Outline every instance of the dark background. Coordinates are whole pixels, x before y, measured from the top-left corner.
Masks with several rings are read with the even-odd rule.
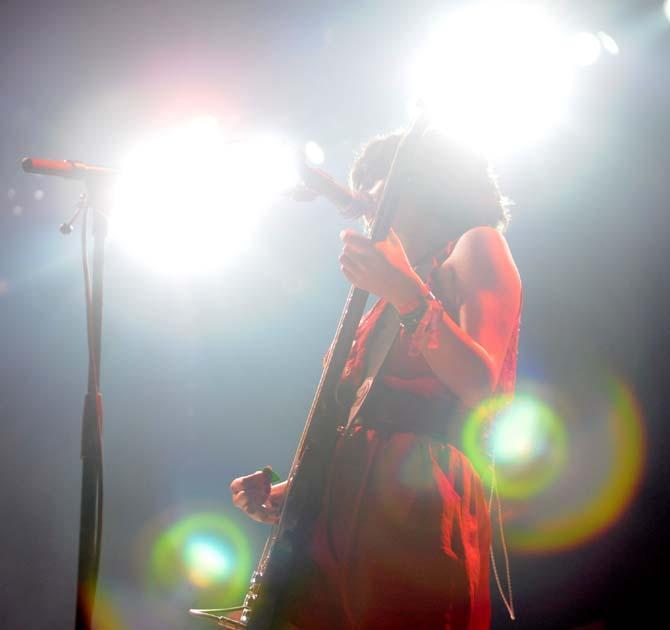
[[[76,183],[24,175],[18,163],[25,154],[116,165],[143,128],[158,121],[208,112],[243,128],[275,128],[299,140],[315,139],[326,149],[326,169],[343,179],[353,151],[369,136],[407,122],[404,65],[436,15],[458,2],[202,2],[4,2],[0,4],[0,333],[0,626],[4,628],[73,627],[80,477],[79,446],[81,405],[86,383],[84,312],[78,238],[61,238],[56,227],[68,216],[80,190]],[[500,168],[504,191],[517,202],[508,238],[524,281],[525,296],[519,377],[549,382],[557,391],[594,358],[630,385],[642,408],[647,437],[644,475],[633,503],[610,529],[575,549],[541,555],[511,555],[520,628],[573,627],[601,621],[609,627],[652,627],[666,596],[650,594],[666,581],[668,447],[665,406],[668,345],[666,243],[669,229],[670,99],[670,26],[658,1],[566,1],[552,3],[569,26],[610,32],[622,48],[619,57],[607,56],[579,76],[571,126]],[[221,511],[248,534],[256,558],[267,531],[234,513],[228,499],[228,480],[271,462],[280,473],[287,470],[346,291],[337,263],[338,231],[345,225],[323,202],[309,207],[285,203],[269,214],[250,252],[218,273],[179,280],[147,270],[111,243],[108,250],[102,384],[106,408],[105,443],[106,497],[101,586],[119,628],[197,627],[183,614],[189,597],[146,587],[140,533],[161,514],[184,515],[204,507]],[[495,627],[511,627],[495,594]]]

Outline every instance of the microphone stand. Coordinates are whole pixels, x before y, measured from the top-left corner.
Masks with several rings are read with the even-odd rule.
[[[107,231],[107,217],[104,211],[107,199],[107,188],[100,179],[86,178],[87,194],[82,194],[75,214],[70,221],[60,226],[61,234],[72,233],[72,224],[79,214],[83,214],[82,227],[87,332],[89,353],[88,384],[83,406],[81,444],[82,477],[80,503],[80,517],[75,629],[80,630],[91,630],[100,561],[103,507],[103,474],[102,441],[103,408],[100,384],[104,260]],[[92,209],[93,260],[92,269],[89,274],[87,244],[87,217]]]
[[[100,559],[102,526],[103,492],[102,440],[103,405],[100,390],[100,377],[105,240],[107,233],[107,218],[103,211],[105,200],[104,184],[87,178],[88,199],[81,200],[89,206],[84,209],[83,238],[86,243],[86,217],[91,207],[93,211],[93,264],[90,276],[85,262],[86,308],[89,352],[88,385],[83,408],[81,448],[82,472],[76,610],[75,630],[91,630]]]
[[[100,389],[100,376],[105,242],[108,227],[106,211],[110,209],[111,182],[116,173],[113,169],[66,160],[48,160],[37,158],[23,158],[22,167],[25,172],[81,180],[85,182],[87,192],[81,196],[75,213],[68,222],[61,224],[60,231],[65,236],[73,231],[72,223],[82,214],[82,242],[86,313],[87,341],[89,358],[88,373],[88,385],[83,407],[81,443],[82,477],[80,504],[80,517],[75,630],[91,630],[100,561],[103,511],[103,456],[102,441],[103,407]],[[93,269],[89,274],[87,233],[89,213],[93,210]]]
[[[81,180],[85,182],[87,193],[81,195],[76,211],[69,221],[60,225],[60,232],[64,235],[72,234],[74,221],[82,214],[82,242],[86,313],[87,341],[89,358],[88,373],[88,385],[83,407],[81,443],[82,477],[80,504],[80,515],[75,630],[91,630],[100,561],[103,511],[103,456],[102,441],[103,407],[100,389],[100,377],[105,240],[108,226],[105,211],[109,210],[111,190],[110,182],[116,172],[112,169],[66,160],[48,160],[37,158],[23,158],[22,167],[25,172]],[[89,274],[87,233],[89,213],[93,210],[93,269]]]

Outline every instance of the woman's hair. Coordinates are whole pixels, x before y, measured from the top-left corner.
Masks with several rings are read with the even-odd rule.
[[[512,203],[500,194],[497,182],[485,158],[435,130],[428,130],[420,141],[414,161],[415,167],[412,171],[407,185],[419,211],[430,213],[441,213],[447,216],[457,230],[462,232],[479,225],[489,225],[503,231],[507,228],[510,218],[509,208]],[[394,132],[389,134],[375,137],[365,145],[354,162],[349,175],[350,188],[359,191],[367,191],[378,181],[387,177],[403,132]]]

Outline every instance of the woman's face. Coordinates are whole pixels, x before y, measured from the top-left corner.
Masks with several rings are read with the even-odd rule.
[[[401,236],[417,232],[416,227],[417,219],[415,209],[415,205],[410,194],[401,194],[398,205],[395,211],[393,226],[396,232]],[[385,179],[378,179],[370,188],[364,192],[372,201],[374,207],[377,207],[384,191]],[[369,212],[364,215],[366,225],[369,227],[373,219],[373,213]]]

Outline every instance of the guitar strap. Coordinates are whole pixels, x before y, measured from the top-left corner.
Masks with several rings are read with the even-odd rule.
[[[359,413],[392,346],[400,329],[400,318],[396,309],[390,304],[386,304],[382,313],[376,325],[376,329],[370,341],[370,345],[366,353],[366,360],[363,374],[364,378],[356,393],[354,401],[350,409],[347,423],[344,429],[345,434],[349,432]],[[428,261],[414,268],[423,282],[433,269],[432,258]]]
[[[396,309],[387,303],[377,323],[377,328],[367,353],[363,380],[356,393],[354,401],[351,407],[345,429],[345,433],[350,430],[374,383],[375,379],[395,340],[400,328],[400,320]]]

